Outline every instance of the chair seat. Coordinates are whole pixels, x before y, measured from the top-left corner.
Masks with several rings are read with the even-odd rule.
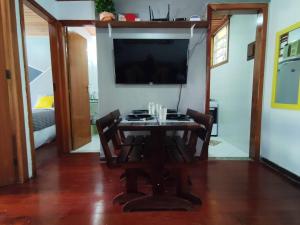
[[[172,163],[190,163],[194,161],[194,157],[193,153],[189,152],[188,146],[185,142],[183,138],[179,136],[167,136],[165,139],[165,143],[167,152],[168,160]]]
[[[116,159],[115,163],[120,164],[133,163],[140,162],[144,157],[144,151],[143,153],[145,142],[145,136],[140,135],[138,136],[128,135],[130,136],[127,136],[124,142],[120,146],[120,154]]]
[[[127,146],[121,146],[120,155],[116,158],[116,162],[119,164],[130,162],[137,162],[141,160],[142,158],[142,147],[140,146],[133,146],[129,145]]]
[[[124,145],[133,145],[135,146],[140,145],[144,145],[145,143],[145,136],[141,135],[133,136],[135,135],[128,135],[125,140],[124,143]]]

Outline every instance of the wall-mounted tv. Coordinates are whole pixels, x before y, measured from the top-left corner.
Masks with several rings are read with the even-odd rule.
[[[188,62],[188,53],[189,39],[114,39],[114,49],[115,65],[116,83],[119,84],[187,84]]]

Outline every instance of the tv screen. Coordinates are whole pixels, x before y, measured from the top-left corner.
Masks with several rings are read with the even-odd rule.
[[[116,83],[119,84],[186,84],[187,80],[187,74],[188,68],[187,57],[189,41],[188,39],[114,39],[114,49],[115,63]]]

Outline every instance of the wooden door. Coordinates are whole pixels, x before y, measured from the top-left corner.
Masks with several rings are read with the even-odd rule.
[[[68,48],[69,70],[70,94],[71,121],[72,139],[72,149],[74,150],[79,148],[85,145],[91,141],[91,129],[90,116],[89,93],[88,86],[89,82],[88,75],[88,68],[87,45],[87,40],[79,34],[72,32],[68,32]]]
[[[13,136],[11,124],[10,113],[9,101],[8,86],[6,78],[5,67],[5,63],[4,65],[5,59],[4,45],[3,34],[3,27],[0,21],[0,186],[3,186],[15,183],[16,181],[16,176],[14,162],[13,140]]]

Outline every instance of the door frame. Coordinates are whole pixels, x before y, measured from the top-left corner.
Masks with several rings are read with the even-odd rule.
[[[256,11],[259,18],[261,22],[257,24],[256,33],[256,40],[253,77],[252,102],[251,116],[250,137],[250,142],[249,155],[252,160],[256,161],[260,161],[260,151],[261,129],[262,107],[263,92],[264,70],[265,66],[266,42],[267,31],[268,17],[268,4],[264,3],[229,3],[227,4],[209,4],[207,10],[207,18],[209,22],[208,32],[207,39],[207,51],[206,74],[206,113],[209,113],[210,91],[211,69],[211,41],[212,33],[211,29],[212,23],[212,15],[214,11],[228,11],[233,14],[244,14],[250,11]],[[208,159],[208,149],[206,149],[203,155],[203,159]]]
[[[10,71],[11,75],[11,78],[8,83],[9,87],[10,99],[10,111],[12,123],[11,123],[13,131],[13,146],[15,155],[17,175],[17,179],[16,182],[22,183],[26,182],[29,178],[27,151],[26,133],[25,122],[24,106],[22,88],[20,60],[19,57],[18,39],[15,1],[1,1],[1,6],[3,14],[1,20],[4,31],[3,35],[5,46],[5,61],[6,69]]]
[[[63,50],[64,52],[65,61],[67,66],[67,74],[69,86],[69,103],[68,103],[70,107],[71,108],[71,102],[70,97],[71,99],[70,93],[71,95],[70,78],[70,66],[69,61],[68,42],[68,27],[79,27],[92,26],[96,28],[96,24],[95,20],[59,20],[60,23],[63,27],[64,44],[65,46]],[[72,141],[72,127],[71,122],[70,123],[71,135],[71,147],[69,151],[70,152],[74,151]],[[69,111],[69,122],[70,120],[71,121],[71,109]]]
[[[14,163],[16,156],[13,145],[13,132],[11,115],[10,106],[10,101],[9,84],[10,80],[5,71],[7,70],[6,57],[5,47],[4,32],[5,28],[4,27],[4,23],[0,23],[0,76],[1,106],[0,110],[1,114],[2,130],[0,138],[1,144],[0,154],[2,158],[1,159],[5,158],[6,163],[1,163],[0,174],[0,187],[5,186],[16,183],[17,179],[17,169]],[[0,17],[2,21],[3,15],[2,5],[0,2]]]
[[[27,101],[30,136],[33,173],[35,177],[37,172],[36,164],[34,142],[34,138],[32,122],[32,112],[30,94],[30,86],[29,79],[25,37],[25,29],[24,6],[25,5],[48,22],[49,30],[50,47],[52,68],[53,84],[55,104],[56,135],[56,143],[59,155],[69,153],[71,149],[70,115],[69,100],[69,92],[67,72],[65,53],[64,51],[65,45],[63,27],[61,23],[53,16],[37,3],[33,0],[19,0],[19,5],[21,25],[24,67],[26,83]]]

